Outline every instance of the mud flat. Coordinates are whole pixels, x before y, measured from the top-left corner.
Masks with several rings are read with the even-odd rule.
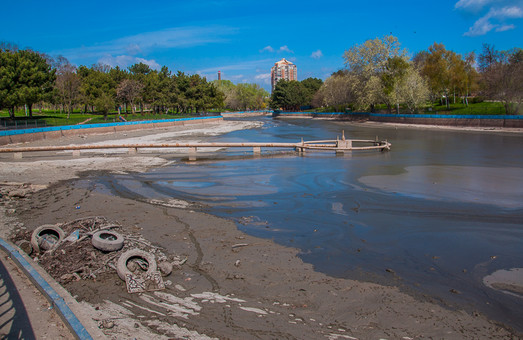
[[[188,260],[164,280],[168,283],[165,290],[135,294],[128,294],[124,283],[114,271],[108,271],[94,279],[73,281],[63,285],[85,308],[85,313],[97,321],[108,338],[166,339],[170,338],[271,339],[417,339],[430,338],[453,339],[511,339],[522,335],[490,321],[480,313],[470,313],[442,306],[428,297],[415,299],[396,288],[344,279],[336,279],[314,271],[312,266],[297,258],[298,250],[277,245],[270,240],[260,239],[241,233],[233,222],[201,212],[196,202],[176,202],[166,205],[111,196],[97,190],[95,184],[79,186],[75,178],[82,177],[84,183],[89,183],[89,171],[138,172],[175,161],[171,156],[152,154],[127,155],[106,153],[73,158],[69,155],[32,155],[16,161],[7,155],[0,156],[0,186],[2,193],[0,208],[0,228],[4,236],[15,229],[26,228],[30,230],[44,224],[54,224],[91,216],[101,216],[120,225],[125,231],[138,233],[169,254]],[[191,130],[176,128],[161,131],[142,131],[119,135],[75,136],[53,142],[62,143],[112,143],[116,140],[125,143],[128,138],[166,140],[179,139],[203,140],[213,133],[249,127],[237,122],[222,122]],[[48,141],[40,141],[30,145],[41,145]]]

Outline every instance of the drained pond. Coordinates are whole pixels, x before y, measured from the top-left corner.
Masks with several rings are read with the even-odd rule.
[[[510,133],[438,130],[408,128],[354,126],[341,122],[304,119],[278,120],[259,118],[264,123],[260,128],[238,131],[215,137],[212,141],[235,142],[299,142],[302,137],[306,140],[334,139],[343,129],[347,139],[386,139],[393,144],[390,152],[368,151],[336,155],[332,152],[307,152],[302,155],[286,150],[263,150],[262,156],[253,156],[250,150],[225,150],[212,154],[204,154],[195,162],[176,161],[169,166],[138,174],[116,174],[97,176],[97,183],[114,194],[144,200],[181,200],[201,203],[209,213],[235,220],[239,228],[247,233],[299,249],[303,260],[313,264],[317,270],[333,276],[396,285],[418,296],[471,312],[478,310],[501,322],[523,330],[523,177],[522,136]]]

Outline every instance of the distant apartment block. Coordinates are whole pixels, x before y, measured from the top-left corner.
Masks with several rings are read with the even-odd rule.
[[[297,80],[297,69],[296,65],[289,61],[284,58],[283,59],[275,63],[271,70],[271,88],[273,92],[275,87],[277,82],[281,79],[289,80]]]

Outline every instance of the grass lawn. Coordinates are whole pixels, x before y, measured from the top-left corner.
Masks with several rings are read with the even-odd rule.
[[[502,103],[498,102],[491,102],[469,103],[468,107],[460,103],[450,104],[450,110],[444,105],[440,105],[440,101],[431,105],[427,104],[424,108],[420,110],[420,114],[437,114],[460,115],[504,115],[506,111]],[[344,112],[345,109],[340,110],[340,108],[328,107],[324,107],[322,108],[317,108],[304,111],[307,112]],[[386,104],[380,104],[375,106],[375,112],[385,113],[389,113]],[[408,114],[407,109],[404,105],[400,105],[400,114]],[[394,108],[392,113],[397,113]],[[350,107],[350,105],[346,105],[346,107]]]
[[[0,127],[6,126],[9,127],[15,126],[22,127],[26,126],[31,128],[35,127],[72,125],[83,124],[96,124],[114,122],[122,122],[117,113],[110,113],[105,117],[101,114],[94,114],[72,113],[67,119],[67,114],[63,113],[58,113],[51,111],[33,112],[33,117],[25,116],[25,112],[21,111],[15,113],[15,120],[10,120],[7,111],[3,110],[0,113]],[[153,120],[172,119],[193,117],[196,115],[164,114],[158,114],[146,113],[144,114],[136,113],[134,114],[122,114],[121,117],[126,121],[136,121]]]
[[[502,103],[498,102],[490,102],[470,103],[468,107],[463,104],[450,104],[450,110],[444,105],[440,105],[439,101],[436,105],[436,102],[432,107],[432,111],[429,111],[429,107],[425,107],[424,113],[450,114],[453,115],[505,115],[505,109]]]

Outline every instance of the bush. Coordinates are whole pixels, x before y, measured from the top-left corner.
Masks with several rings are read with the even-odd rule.
[[[484,102],[484,97],[478,96],[470,98],[469,99],[469,103],[474,104],[480,103]]]

